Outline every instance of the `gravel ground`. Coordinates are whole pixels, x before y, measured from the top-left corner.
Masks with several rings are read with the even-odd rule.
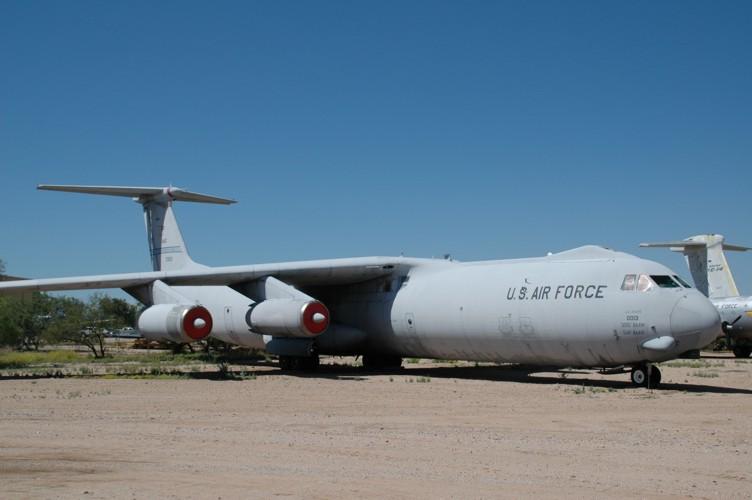
[[[662,368],[665,387],[655,391],[630,387],[627,375],[604,376],[586,371],[528,373],[518,367],[475,366],[465,363],[407,363],[402,371],[371,375],[332,358],[318,376],[294,376],[263,365],[248,367],[255,375],[244,380],[74,378],[0,381],[0,498],[461,498],[524,497],[749,498],[752,494],[752,361],[718,356],[698,362],[679,361]]]

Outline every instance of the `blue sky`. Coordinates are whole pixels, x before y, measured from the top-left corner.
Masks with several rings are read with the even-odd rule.
[[[236,198],[240,203],[230,207],[182,204],[175,208],[194,260],[216,265],[370,255],[438,256],[447,252],[461,260],[533,256],[590,243],[601,244],[658,260],[688,275],[678,254],[636,248],[639,241],[681,238],[703,232],[721,232],[733,243],[752,245],[749,196],[752,178],[752,2],[585,2],[280,2],[48,2],[7,0],[0,3],[0,252],[11,274],[38,277],[148,270],[149,261],[140,207],[126,199],[37,192],[36,183],[167,185]],[[752,294],[752,253],[729,256],[741,290]]]

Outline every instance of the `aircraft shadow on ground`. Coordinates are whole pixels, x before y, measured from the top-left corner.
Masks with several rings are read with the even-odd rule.
[[[515,382],[537,384],[558,384],[576,387],[596,387],[610,389],[636,389],[630,381],[628,373],[610,375],[614,380],[610,380],[586,378],[596,372],[585,370],[562,370],[554,368],[529,367],[518,365],[487,366],[419,367],[409,367],[397,369],[366,371],[361,367],[334,364],[336,365],[321,365],[316,372],[285,371],[279,370],[255,372],[256,377],[292,376],[304,378],[323,378],[337,380],[364,380],[373,375],[412,376],[434,378],[452,378],[468,380],[482,380],[496,382]],[[696,393],[740,394],[752,394],[750,389],[673,382],[671,383],[662,383],[658,390],[666,390]],[[538,373],[552,373],[553,371],[560,375],[534,375]]]
[[[480,366],[459,366],[421,367],[408,365],[402,368],[383,370],[366,370],[362,367],[342,364],[323,364],[315,371],[285,371],[278,369],[255,371],[253,367],[276,367],[276,363],[265,360],[246,360],[240,363],[233,363],[235,369],[228,371],[177,371],[167,373],[191,379],[221,381],[243,381],[249,378],[289,376],[301,378],[360,381],[364,381],[373,375],[409,376],[444,379],[481,380],[496,382],[511,382],[552,385],[557,384],[575,387],[594,387],[608,389],[636,389],[628,379],[628,373],[609,375],[614,379],[597,379],[587,378],[596,371],[568,369],[564,370],[552,367],[531,367],[520,365]],[[685,383],[669,383],[663,382],[658,390],[665,391],[677,391],[694,393],[745,394],[752,395],[752,390],[748,389]],[[77,377],[58,372],[45,374],[22,374],[0,375],[0,380],[29,380],[50,378]],[[246,370],[237,370],[238,365],[246,367]],[[129,378],[129,374],[124,374],[122,378]]]

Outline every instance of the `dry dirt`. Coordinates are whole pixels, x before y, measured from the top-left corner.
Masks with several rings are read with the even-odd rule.
[[[520,368],[425,362],[406,364],[404,371],[369,375],[353,367],[326,367],[318,376],[293,376],[263,365],[249,367],[257,376],[248,380],[160,379],[145,380],[89,378],[0,380],[0,498],[457,498],[530,497],[749,498],[752,494],[752,361],[723,357],[707,360],[709,367],[663,367],[664,389],[654,391],[630,387],[627,375],[603,376],[592,372],[542,373],[528,374]]]

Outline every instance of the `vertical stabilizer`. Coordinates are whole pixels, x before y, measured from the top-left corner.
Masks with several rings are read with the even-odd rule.
[[[704,268],[707,281],[707,295],[710,299],[738,296],[739,293],[725,256],[723,245],[724,239],[722,235],[709,234],[696,236],[690,238],[706,242],[705,251],[698,254],[685,248],[684,253],[693,276],[702,273]]]
[[[137,199],[143,206],[145,221],[153,270],[158,271],[165,271],[183,269],[198,266],[190,257],[174,214],[171,200],[168,195],[158,195]]]
[[[740,251],[750,250],[750,248],[725,243],[724,235],[714,234],[691,236],[685,240],[659,243],[641,243],[641,247],[668,247],[673,251],[682,252],[685,256],[696,287],[700,291],[711,299],[740,296],[723,250]]]
[[[693,279],[696,288],[706,296],[710,297],[709,290],[708,257],[708,248],[704,245],[686,246],[681,249],[685,256],[686,262]]]
[[[186,191],[179,188],[95,186],[65,185],[39,185],[37,189],[80,193],[130,197],[143,205],[146,227],[153,270],[158,271],[176,270],[200,266],[190,258],[176,219],[172,206],[174,201],[184,201],[219,204],[230,204],[236,201],[203,194]]]

